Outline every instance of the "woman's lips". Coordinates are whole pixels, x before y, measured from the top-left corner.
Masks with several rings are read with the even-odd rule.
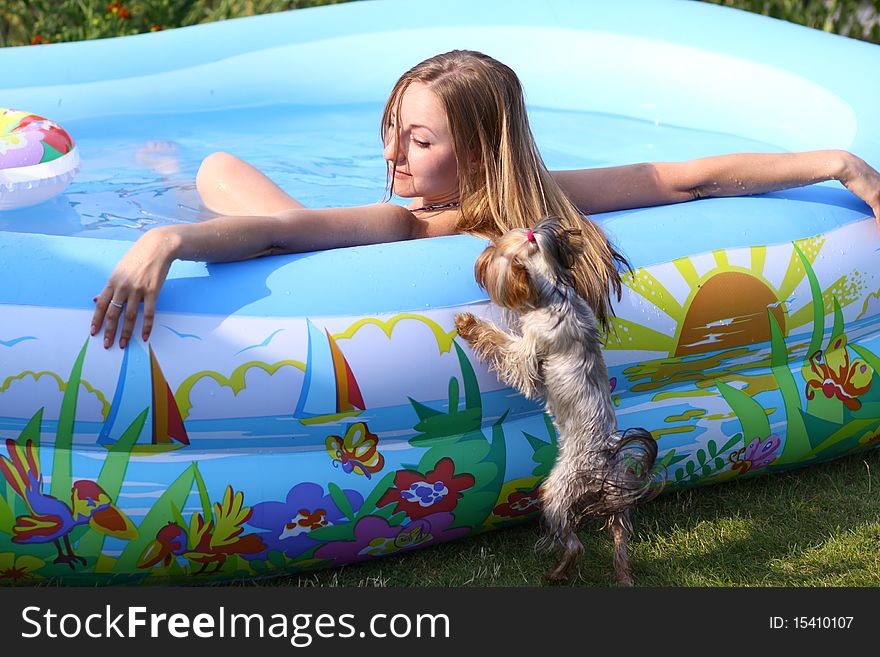
[[[395,176],[406,177],[411,177],[411,174],[397,170],[395,170],[394,174]]]

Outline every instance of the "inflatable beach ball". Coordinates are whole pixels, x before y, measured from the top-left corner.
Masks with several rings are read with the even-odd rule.
[[[0,210],[8,210],[38,204],[60,193],[69,185],[79,168],[79,154],[70,135],[57,123],[31,113],[0,107]]]

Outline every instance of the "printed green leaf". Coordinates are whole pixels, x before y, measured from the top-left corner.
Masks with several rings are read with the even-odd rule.
[[[450,412],[459,411],[459,383],[457,378],[451,376],[448,387],[449,410]]]
[[[804,452],[809,450],[809,436],[802,418],[802,409],[800,393],[789,364],[786,345],[776,318],[768,311],[771,335],[771,370],[779,387],[786,413],[786,438],[782,453],[776,462],[780,465],[797,461]],[[746,431],[746,445],[750,439],[767,437],[770,433],[768,425],[767,433],[753,434]],[[819,347],[821,348],[822,316],[820,311]],[[814,295],[814,304],[818,303]],[[812,274],[814,280],[816,275]],[[812,273],[812,269],[807,270]]]
[[[452,342],[456,352],[464,384],[465,394],[465,409],[482,409],[482,400],[476,375],[472,366],[465,353],[457,343]]]
[[[534,452],[537,452],[543,448],[551,445],[551,443],[543,440],[527,432],[523,432],[523,435]]]
[[[16,441],[20,445],[24,447],[29,439],[37,450],[40,446],[42,419],[44,408],[40,408],[30,419],[27,424],[23,429]]]
[[[428,419],[439,415],[443,415],[442,411],[436,410],[411,398],[408,398],[416,413],[420,420],[420,421],[424,421]]]
[[[269,563],[278,569],[283,569],[285,566],[285,556],[282,551],[277,550],[273,550],[268,553],[267,558],[268,563]]]
[[[793,244],[794,249],[804,267],[810,286],[813,311],[813,329],[809,348],[804,358],[804,365],[806,365],[810,356],[821,349],[824,333],[824,304],[820,285],[813,269],[810,263],[796,243]],[[786,441],[786,448],[788,445],[788,441]]]
[[[174,523],[178,524],[181,527],[185,528],[189,525],[183,516],[177,505],[172,502],[170,505],[171,515]]]
[[[350,520],[354,520],[355,514],[350,502],[340,487],[330,481],[328,488],[331,496],[339,510]]]
[[[717,445],[714,439],[710,439],[707,444],[709,456],[714,458],[717,454]]]
[[[849,346],[869,365],[876,374],[880,374],[880,358],[868,349],[862,346],[854,344],[850,344]]]
[[[197,463],[193,462],[193,467],[194,477],[200,500],[203,518],[207,521],[213,517],[212,504],[206,486],[198,468]]]
[[[814,447],[805,457],[805,459],[814,457],[819,455],[826,456],[823,452],[826,452],[836,446],[841,442],[853,437],[867,430],[872,424],[876,423],[877,418],[852,420],[840,428]]]
[[[732,448],[738,443],[742,442],[744,447],[745,445],[744,435],[741,433],[737,433],[727,441],[721,449],[719,453],[723,453]]]
[[[844,320],[842,311],[836,296],[834,296],[833,301],[834,322],[830,340],[832,342],[839,336],[844,333]]]
[[[657,463],[657,466],[663,468],[667,468],[683,461],[688,458],[687,454],[677,454],[674,448],[664,454]]]
[[[706,461],[706,452],[701,447],[697,452],[697,457],[699,464],[704,464]]]
[[[853,418],[865,419],[870,418],[880,418],[880,402],[863,402],[860,408],[850,413]]]
[[[376,507],[378,501],[388,490],[392,485],[396,475],[396,471],[390,471],[382,479],[377,482],[374,488],[356,515],[356,519],[360,519],[370,514]]]
[[[81,379],[81,373],[89,341],[87,339],[84,343],[71,371],[63,397],[56,434],[50,494],[58,499],[64,499],[69,497],[72,486],[72,456],[71,452],[78,393]]]
[[[314,529],[308,534],[309,538],[323,542],[333,542],[338,541],[353,540],[356,522],[333,524]],[[362,517],[375,516],[378,514],[373,513],[366,514]],[[362,519],[358,517],[358,521]]]
[[[842,424],[844,420],[844,413],[845,407],[842,401],[835,397],[829,398],[821,393],[814,395],[813,399],[808,399],[805,411],[806,414],[821,418],[826,421],[838,425]]]
[[[0,496],[0,531],[1,531],[7,534],[12,534],[12,529],[15,523],[15,516],[13,510],[12,510],[4,497]]]
[[[770,435],[769,421],[763,407],[746,393],[716,379],[717,387],[740,421],[744,434],[750,437],[765,437]]]

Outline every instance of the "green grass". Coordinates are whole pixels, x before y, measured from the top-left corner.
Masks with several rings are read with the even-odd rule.
[[[195,2],[188,0],[131,0],[120,2],[105,0],[4,0],[0,5],[0,46],[27,45],[33,43],[47,43],[119,36],[265,13],[344,2],[349,0],[202,0]],[[880,43],[880,0],[739,0],[703,0],[747,10],[858,39]]]
[[[880,450],[873,451],[786,473],[666,494],[640,509],[636,516],[636,531],[630,549],[637,586],[658,587],[682,586],[703,587],[783,587],[880,586]],[[551,586],[543,577],[553,564],[553,554],[535,550],[540,528],[535,522],[367,563],[295,576],[245,583],[241,586],[362,587],[414,586],[458,587],[479,586]],[[578,576],[562,586],[613,587],[611,539],[597,522],[585,524],[579,533],[587,552]]]

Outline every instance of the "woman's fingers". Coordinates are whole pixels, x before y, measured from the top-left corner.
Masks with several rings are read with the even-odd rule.
[[[106,350],[111,347],[114,342],[119,322],[123,314],[124,303],[115,299],[109,299],[106,303],[106,311],[104,317],[104,346]]]
[[[93,302],[95,302],[95,308],[91,322],[90,329],[90,334],[93,336],[99,332],[104,322],[110,299],[112,299],[113,289],[108,285],[99,295],[93,298]]]
[[[158,293],[152,292],[148,292],[144,297],[144,309],[142,333],[142,338],[145,342],[149,339],[153,326],[155,314]]]
[[[123,311],[123,326],[120,334],[119,345],[123,350],[129,343],[137,317],[138,312],[141,300],[140,294],[136,291],[132,291],[125,303],[125,307]]]

